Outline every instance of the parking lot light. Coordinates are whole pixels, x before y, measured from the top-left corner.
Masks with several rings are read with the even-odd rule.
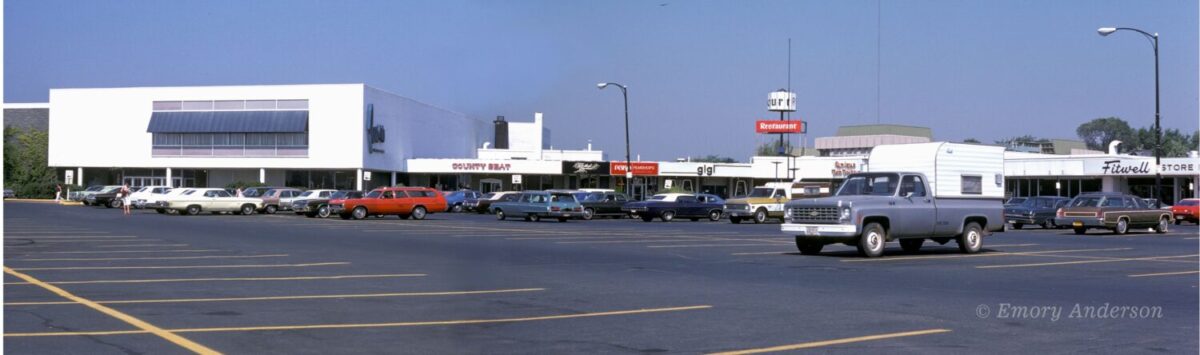
[[[626,189],[625,193],[631,194],[632,188],[632,179],[633,173],[630,154],[629,127],[629,116],[628,103],[627,86],[617,83],[602,82],[597,84],[598,89],[604,89],[610,85],[614,85],[620,88],[624,99],[625,123],[626,158]]]
[[[1103,27],[1098,29],[1098,33],[1102,36],[1107,36],[1120,30],[1134,31],[1143,35],[1151,42],[1155,63],[1155,123],[1154,127],[1155,139],[1154,151],[1155,157],[1155,185],[1153,190],[1156,200],[1156,208],[1162,208],[1163,194],[1162,195],[1161,155],[1161,147],[1160,104],[1158,34],[1156,33],[1150,33],[1136,28],[1126,27]]]

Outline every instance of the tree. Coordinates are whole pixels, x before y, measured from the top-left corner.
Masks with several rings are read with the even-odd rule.
[[[1076,131],[1077,135],[1086,144],[1089,149],[1101,151],[1107,151],[1108,144],[1114,140],[1118,140],[1128,143],[1136,143],[1137,135],[1124,120],[1116,117],[1108,117],[1094,119],[1079,126]],[[1131,146],[1124,144],[1125,151],[1136,150],[1136,146]]]
[[[56,179],[56,172],[48,166],[47,154],[48,148],[48,133],[40,130],[32,129],[28,130],[20,130],[16,138],[15,146],[6,147],[5,155],[12,157],[11,166],[13,170],[6,182],[9,186],[18,196],[36,198],[44,198],[53,196]],[[15,151],[10,151],[6,148],[15,149]]]
[[[21,129],[14,126],[5,126],[3,132],[3,147],[4,151],[3,162],[3,167],[4,171],[3,176],[4,181],[11,181],[12,177],[15,155],[18,151],[16,140],[17,135],[21,133]]]
[[[718,163],[735,163],[738,161],[729,157],[724,157],[716,155],[711,154],[706,156],[690,160],[693,162]]]
[[[756,148],[755,153],[756,156],[776,156],[780,155],[779,153],[781,145],[778,140],[771,140],[771,141],[761,144]],[[789,152],[793,151],[790,142],[783,142],[782,147],[784,147],[785,151]]]
[[[1024,135],[1017,137],[1013,137],[995,141],[995,143],[1000,145],[1007,146],[1016,146],[1018,145],[1029,146],[1042,144],[1050,142],[1046,139],[1040,138],[1035,137],[1031,135]]]

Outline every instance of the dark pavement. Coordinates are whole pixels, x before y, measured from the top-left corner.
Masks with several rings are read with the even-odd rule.
[[[6,201],[4,205],[5,263],[5,352],[16,354],[186,353],[197,348],[227,353],[621,353],[650,352],[703,353],[744,350],[810,350],[838,353],[936,353],[1197,352],[1200,233],[1194,225],[1176,226],[1165,236],[1144,231],[1118,237],[1097,231],[1079,237],[1067,230],[1025,229],[985,237],[984,254],[962,255],[953,243],[941,246],[928,242],[920,253],[906,254],[893,242],[881,259],[861,259],[851,246],[828,246],[820,256],[801,256],[776,224],[752,225],[717,222],[606,220],[558,222],[495,221],[490,215],[434,214],[422,222],[390,218],[355,221],[311,219],[290,214],[173,216],[135,210],[128,218],[115,209]],[[104,313],[12,275],[23,274],[113,311]],[[117,318],[113,313],[133,318],[161,331],[157,334]]]

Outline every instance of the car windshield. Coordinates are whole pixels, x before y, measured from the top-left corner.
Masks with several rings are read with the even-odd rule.
[[[1028,200],[1025,198],[1011,198],[1004,204],[1015,205],[1019,205],[1023,203]]]
[[[852,176],[845,181],[835,196],[873,195],[871,196],[893,196],[897,187],[898,176],[894,174],[886,174],[882,175],[858,175]]]
[[[1076,198],[1068,205],[1071,207],[1099,207],[1101,203],[1104,198],[1101,196],[1081,196]]]
[[[571,193],[574,197],[576,201],[580,201],[581,202],[587,200],[587,199],[590,194],[587,192],[575,192]]]
[[[371,191],[364,196],[367,198],[377,198],[383,193],[379,190],[374,190],[372,191]]]
[[[576,197],[572,194],[568,193],[553,193],[550,200],[552,202],[557,202],[572,203],[577,201]]]
[[[101,193],[113,192],[119,189],[120,187],[118,186],[116,187],[109,187],[102,190]]]
[[[604,193],[596,192],[594,193],[590,193],[585,195],[585,197],[580,201],[588,202],[604,201]]]
[[[348,194],[347,192],[343,191],[336,191],[331,194],[330,198],[333,199],[341,199],[345,198]]]
[[[248,189],[243,192],[243,196],[248,197],[258,197],[260,193],[265,190],[259,189]]]
[[[771,197],[774,189],[770,188],[756,188],[746,197]]]

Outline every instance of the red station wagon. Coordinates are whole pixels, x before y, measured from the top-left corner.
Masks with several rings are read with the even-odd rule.
[[[438,190],[420,187],[388,187],[384,188],[378,188],[367,193],[363,197],[343,200],[339,203],[331,201],[330,205],[331,213],[337,214],[343,219],[362,219],[372,215],[396,215],[404,219],[412,218],[419,220],[424,219],[427,214],[446,210],[447,204],[444,195]]]

